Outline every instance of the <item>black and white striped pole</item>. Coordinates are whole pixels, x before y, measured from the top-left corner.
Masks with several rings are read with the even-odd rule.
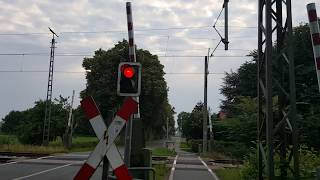
[[[136,61],[136,56],[134,39],[133,18],[131,4],[131,2],[127,2],[126,4],[127,22],[128,31],[129,47],[129,62],[135,63]],[[126,126],[125,141],[125,149],[124,158],[125,164],[129,167],[130,167],[131,155],[132,135],[133,121],[131,120],[132,121],[128,121]],[[138,111],[137,113],[133,115],[133,119],[138,119],[140,118],[139,99],[139,95],[134,97],[135,101],[138,102]]]

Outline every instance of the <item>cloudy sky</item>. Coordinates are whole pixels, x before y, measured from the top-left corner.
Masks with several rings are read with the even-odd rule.
[[[59,36],[57,40],[54,81],[53,96],[71,96],[72,90],[76,91],[76,105],[79,105],[79,92],[85,88],[85,75],[81,66],[83,57],[90,57],[96,49],[101,48],[106,49],[110,48],[117,42],[127,38],[126,23],[125,1],[119,0],[57,0],[53,1],[41,0],[0,0],[0,99],[0,119],[12,110],[24,110],[33,106],[34,101],[46,98],[47,82],[51,35],[49,34],[48,27],[54,29]],[[166,78],[169,88],[169,100],[178,113],[182,111],[191,111],[195,104],[203,98],[203,56],[207,55],[208,49],[216,46],[220,38],[211,26],[212,26],[221,9],[223,0],[132,0],[136,44],[140,48],[146,49],[159,56],[161,63],[165,65]],[[244,56],[257,47],[257,0],[231,0],[229,4],[230,32],[229,31],[230,50],[225,52],[220,45],[215,53],[216,57],[210,59],[208,86],[208,104],[214,112],[218,111],[220,100],[224,98],[219,92],[224,72],[236,71],[239,66],[251,58],[243,57],[229,57],[233,56]],[[306,0],[294,0],[293,5],[293,17],[294,25],[307,21],[305,5],[312,1]],[[219,30],[223,32],[223,18],[217,22]],[[188,57],[174,57],[172,56],[190,56]]]

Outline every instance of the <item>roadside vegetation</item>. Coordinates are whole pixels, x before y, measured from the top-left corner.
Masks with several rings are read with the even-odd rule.
[[[29,145],[23,144],[19,142],[18,138],[12,135],[0,135],[0,152],[14,152],[18,153],[22,152],[27,153],[44,154],[63,153],[70,152],[74,152],[91,151],[95,147],[99,140],[95,137],[85,137],[77,136],[79,137],[74,137],[72,141],[72,145],[70,149],[67,149],[63,147],[62,140],[58,138],[55,140],[50,142],[48,146],[33,145]]]
[[[243,161],[243,165],[236,168],[228,168],[215,170],[222,180],[227,179],[257,179],[257,157],[256,153],[257,129],[258,106],[257,99],[257,51],[253,51],[249,55],[253,59],[241,65],[239,69],[235,72],[226,73],[220,92],[226,97],[221,102],[220,110],[226,117],[220,117],[218,113],[212,115],[211,120],[214,125],[214,140],[211,144],[214,152],[210,152],[205,156],[210,156],[214,159],[222,158],[239,160]],[[308,25],[303,24],[294,28],[293,44],[296,51],[294,50],[295,64],[297,103],[297,109],[298,117],[297,122],[299,129],[299,138],[300,146],[299,150],[300,160],[300,174],[302,178],[309,179],[314,179],[316,170],[320,165],[320,97],[316,75],[309,29]],[[199,102],[195,106],[192,112],[183,112],[178,115],[178,121],[179,129],[187,140],[190,147],[193,152],[197,152],[202,143],[202,128],[203,110],[202,112],[203,103]],[[276,95],[273,99],[274,122],[278,122],[279,107],[278,105],[279,99]],[[276,176],[279,176],[280,158],[276,156],[274,157],[276,172]],[[281,80],[281,74],[276,72],[275,77]],[[288,171],[288,178],[292,177],[291,171]],[[274,68],[277,69],[276,64]]]
[[[58,98],[53,99],[51,103],[50,142],[47,148],[41,147],[43,134],[43,125],[45,114],[46,101],[42,100],[36,101],[33,106],[21,111],[11,111],[1,120],[0,134],[0,151],[60,152],[79,151],[88,151],[95,147],[98,141],[89,122],[86,118],[80,106],[73,109],[73,117],[72,132],[74,137],[71,149],[66,149],[62,147],[62,137],[66,137],[66,132],[71,132],[67,126],[69,116],[70,104],[70,97],[64,97],[60,95]],[[168,97],[168,89],[167,84],[164,78],[164,67],[160,62],[157,56],[153,55],[148,50],[138,49],[136,51],[137,58],[143,67],[142,78],[144,82],[141,87],[140,104],[141,121],[143,122],[143,132],[146,140],[162,139],[165,135],[165,131],[162,127],[166,125],[167,119],[169,122],[170,134],[174,134],[175,130],[174,125],[174,108],[169,104]],[[125,40],[117,42],[114,47],[107,50],[99,49],[95,51],[95,55],[90,58],[84,58],[82,66],[87,71],[86,76],[86,88],[78,94],[82,99],[89,95],[93,96],[104,119],[109,124],[118,108],[123,102],[123,97],[118,96],[116,92],[117,72],[119,63],[127,58],[128,50],[128,42]],[[168,152],[158,151],[161,153],[170,153]],[[68,142],[66,138],[63,142]]]
[[[152,155],[155,156],[175,156],[176,154],[175,150],[173,150],[166,148],[162,147],[164,148],[156,148],[152,150]]]
[[[156,174],[156,180],[167,180],[169,175],[170,169],[170,168],[165,165],[167,164],[157,164],[152,166],[154,167],[152,168],[155,168]]]

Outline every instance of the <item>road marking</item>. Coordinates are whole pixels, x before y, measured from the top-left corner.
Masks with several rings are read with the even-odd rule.
[[[170,177],[169,175],[169,180],[173,180],[173,176],[175,169],[176,164],[178,157],[178,155],[176,155],[176,156],[173,163],[171,170]]]
[[[14,162],[4,163],[5,164],[0,164],[0,168],[2,166],[13,164],[16,164],[17,162],[15,160]]]
[[[208,170],[210,174],[214,177],[215,180],[219,180],[219,179],[215,174],[214,172],[213,174],[213,172],[201,158],[200,156],[198,157],[199,159],[202,163]]]
[[[46,156],[37,158],[35,159],[45,159],[55,157],[57,156]]]
[[[23,160],[10,162],[8,163],[0,164],[0,168],[2,166],[14,164],[21,162],[27,162],[25,161],[35,160],[33,159],[25,159]],[[56,157],[54,156],[46,156],[42,157],[36,158],[37,160],[44,159],[52,157]]]
[[[13,179],[14,180],[18,180],[27,178],[41,174],[52,171],[58,169],[59,169],[70,166],[73,164],[71,163],[72,164],[68,164],[61,166],[60,166],[53,168],[42,171],[36,173],[21,177]]]

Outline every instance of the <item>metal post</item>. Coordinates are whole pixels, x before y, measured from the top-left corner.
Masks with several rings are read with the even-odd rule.
[[[50,129],[51,111],[52,94],[53,78],[54,59],[54,53],[56,41],[55,43],[55,36],[58,37],[56,33],[50,28],[49,27],[49,31],[52,33],[52,37],[50,50],[49,72],[48,78],[46,102],[45,113],[45,114],[43,130],[43,136],[42,143],[45,147],[46,146],[49,144],[50,134]]]
[[[263,175],[262,177],[263,172],[262,155],[264,151],[262,147],[262,137],[261,133],[263,126],[263,112],[262,107],[263,99],[263,92],[265,91],[265,87],[261,86],[263,78],[263,71],[262,67],[264,62],[263,49],[262,51],[263,46],[263,42],[262,38],[263,38],[262,34],[263,20],[263,13],[264,1],[260,0],[259,0],[258,5],[258,51],[257,72],[257,79],[258,77],[257,86],[258,106],[258,110],[257,131],[257,149],[258,169],[258,178],[259,180],[263,180]]]
[[[228,6],[229,0],[224,0],[224,6],[225,18],[225,22],[224,20],[225,24],[225,32],[224,36],[225,34],[224,40],[225,50],[228,50],[228,43],[229,45],[228,36]]]
[[[208,56],[205,56],[204,73],[204,97],[203,114],[203,153],[206,153],[207,151],[207,132],[208,128],[207,123],[207,84],[208,68]]]
[[[169,118],[167,118],[166,125],[166,137],[168,141],[169,139]]]
[[[272,0],[266,0],[265,10],[266,34],[266,43],[265,56],[266,88],[266,130],[267,152],[267,174],[269,178],[270,179],[274,179],[274,159],[273,152],[274,154],[273,143],[273,113],[272,80],[272,53],[273,49],[272,36],[272,14],[271,16],[272,10]]]
[[[64,135],[63,136],[63,143],[65,147],[69,149],[71,147],[72,139],[73,122],[72,120],[73,114],[72,116],[73,111],[73,107],[75,91],[74,89],[73,92],[70,106],[68,120]]]
[[[293,174],[296,179],[299,178],[298,140],[296,121],[296,98],[294,64],[292,40],[292,23],[291,0],[259,0],[258,25],[258,61],[257,65],[258,73],[258,102],[259,112],[257,124],[258,136],[257,150],[258,160],[258,169],[259,179],[275,179],[274,153],[279,153],[280,161],[280,174],[282,178],[286,178],[288,169],[293,169]],[[273,101],[274,97],[279,97],[278,106],[274,106]],[[271,39],[276,31],[276,40]],[[279,113],[274,113],[274,107],[278,107],[277,112]],[[288,137],[291,135],[292,140],[288,141],[286,137]],[[283,6],[285,8],[286,14],[283,14]],[[276,52],[273,46],[276,42]],[[286,21],[283,20],[283,16],[286,16]],[[287,132],[289,128],[292,132]],[[287,157],[287,153],[292,155]],[[276,6],[272,5],[276,2]],[[284,26],[283,22],[286,22]],[[293,155],[293,164],[292,162]]]
[[[68,124],[67,126],[70,127],[72,126],[71,122],[72,118],[73,105],[74,101],[75,90],[73,90],[73,92],[71,102],[69,113]]]
[[[109,161],[107,157],[108,156],[104,156],[103,161],[102,176],[102,180],[108,180],[109,178]]]
[[[131,157],[131,149],[132,141],[134,141],[134,139],[132,139],[132,135],[133,119],[134,121],[138,121],[141,119],[140,118],[139,97],[135,97],[137,102],[138,102],[138,112],[128,121],[126,126],[125,151],[125,155],[124,160],[127,166],[130,167]],[[133,26],[131,2],[126,2],[127,22],[128,31],[129,45],[129,61],[132,62],[136,62],[136,56],[134,38],[134,31]],[[134,131],[141,131],[142,129],[142,127],[136,127],[135,125],[136,130]],[[145,138],[143,137],[138,137],[141,138]]]
[[[290,111],[289,118],[292,125],[292,140],[293,148],[292,146],[293,160],[293,164],[294,176],[295,180],[300,178],[299,165],[299,155],[298,148],[299,150],[298,133],[297,120],[296,99],[295,77],[294,52],[293,45],[293,39],[292,18],[292,9],[291,0],[287,0],[286,2],[287,10],[287,35],[289,47],[288,45],[288,51],[287,55],[289,60],[289,67],[290,97]]]

